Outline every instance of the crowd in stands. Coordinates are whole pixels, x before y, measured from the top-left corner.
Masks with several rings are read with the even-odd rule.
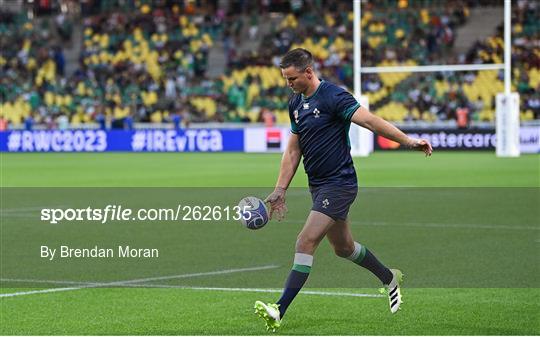
[[[300,0],[290,1],[267,0],[259,2],[231,1],[228,10],[220,9],[217,1],[149,1],[87,1],[82,7],[82,47],[73,71],[66,71],[65,47],[73,44],[73,19],[59,11],[52,16],[29,18],[27,13],[0,13],[0,77],[1,119],[15,125],[43,124],[50,127],[81,126],[86,123],[96,123],[103,127],[132,128],[134,122],[172,123],[177,127],[194,122],[243,122],[288,123],[287,105],[290,90],[286,87],[278,66],[280,56],[292,48],[303,47],[312,51],[321,77],[353,90],[353,17],[351,1]],[[502,28],[486,41],[479,41],[463,56],[452,52],[458,28],[467,23],[471,8],[480,1],[458,0],[441,3],[437,1],[385,0],[363,3],[362,32],[362,66],[419,65],[438,63],[501,63],[503,52]],[[391,121],[438,121],[455,120],[458,109],[466,109],[472,121],[492,121],[494,117],[494,95],[502,90],[502,73],[494,71],[409,74],[399,73],[362,75],[362,90],[369,98],[371,110]],[[532,0],[519,0],[513,8],[513,90],[520,92],[522,119],[540,119],[540,7]],[[225,54],[225,71],[217,77],[209,77],[209,53],[217,43]],[[259,47],[240,53],[245,39],[262,41]],[[271,22],[270,31],[260,32],[263,22]]]
[[[72,74],[64,74],[65,63],[60,46],[51,44],[52,38],[42,35],[47,31],[28,22],[13,21],[3,31],[7,34],[2,34],[2,73],[0,91],[2,95],[3,110],[11,123],[32,118],[37,124],[68,119],[72,125],[95,121],[103,125],[118,124],[122,127],[132,127],[133,121],[158,122],[176,120],[175,115],[190,114],[193,121],[206,121],[207,111],[196,109],[197,97],[217,97],[219,92],[214,82],[205,77],[208,64],[208,51],[223,25],[219,19],[204,14],[192,15],[195,9],[174,5],[169,11],[165,4],[154,8],[149,4],[114,9],[114,0],[102,4],[112,8],[84,18],[82,30],[84,39],[78,66]],[[56,21],[60,40],[67,39],[61,28],[66,19]],[[13,81],[20,82],[22,87],[13,86]],[[33,20],[44,23],[51,20]]]
[[[365,88],[372,101],[385,97],[390,97],[392,109],[382,108],[380,112],[387,118],[397,120],[448,120],[457,119],[457,112],[461,109],[468,110],[468,119],[474,121],[493,121],[495,116],[495,95],[503,91],[503,71],[448,72],[407,76],[393,91],[391,95],[376,95],[382,90]],[[540,118],[540,23],[537,19],[540,15],[540,7],[535,1],[521,0],[512,5],[512,67],[513,71],[512,90],[520,94],[520,103],[521,119],[525,121]],[[503,63],[504,46],[502,22],[492,36],[482,41],[478,41],[464,54],[458,55],[448,63],[461,64],[480,64]]]
[[[257,80],[266,83],[250,90],[271,98],[276,104],[272,106],[279,122],[283,123],[287,121],[288,115],[286,108],[288,92],[283,93],[278,87],[283,87],[278,66],[280,55],[293,48],[302,47],[311,51],[316,59],[316,67],[322,78],[341,84],[348,88],[353,88],[353,14],[352,2],[342,1],[324,5],[319,2],[301,2],[279,21],[267,36],[263,37],[264,43],[261,49],[247,55],[237,55],[231,62],[232,74],[224,80],[226,89],[231,82],[240,87],[253,87],[252,77],[246,77],[245,73],[261,74]],[[368,2],[363,6],[362,29],[362,65],[367,66],[381,66],[401,64],[409,65],[430,64],[436,59],[440,62],[453,46],[456,28],[465,23],[469,14],[465,1],[454,1],[442,7],[439,3],[431,2],[429,6],[421,6],[421,2],[393,1]],[[370,95],[370,103],[379,101],[383,98],[389,98],[396,85],[407,77],[401,74],[390,74],[381,76],[371,75],[363,78],[362,90]],[[384,116],[392,120],[404,120],[400,110]],[[247,105],[256,112],[265,106],[256,103]],[[427,120],[440,119],[438,115],[426,115]],[[279,110],[279,104],[285,108]]]
[[[520,108],[522,112],[522,119],[540,119],[540,19],[540,5],[537,1],[529,0],[518,0],[513,7],[512,16],[512,50],[511,54],[513,74],[512,91],[520,93]],[[504,63],[503,56],[504,52],[503,25],[499,25],[495,35],[483,41],[478,41],[468,52],[465,60],[469,63]],[[496,75],[492,76],[493,80],[502,80],[502,72]]]
[[[464,54],[459,55],[452,50],[456,35],[456,29],[467,22],[471,6],[494,5],[493,1],[451,1],[443,3],[430,1],[383,1],[366,3],[363,7],[362,28],[362,65],[367,66],[485,63],[502,63],[503,52],[502,23],[495,34],[485,41],[479,41]],[[421,75],[405,73],[374,74],[364,75],[362,79],[362,90],[369,98],[371,110],[387,119],[394,121],[438,121],[457,120],[458,112],[465,110],[467,114],[467,126],[469,121],[494,121],[495,95],[503,91],[503,71],[452,72],[448,71]],[[312,51],[317,60],[316,65],[323,78],[339,83],[351,89],[353,80],[352,7],[350,2],[334,3],[323,10],[311,2],[286,16],[263,41],[268,41],[256,56],[248,55],[235,61],[232,79],[240,86],[245,71],[252,70],[253,65],[262,69],[278,66],[279,56],[291,48],[304,47]],[[539,68],[540,45],[539,28],[540,7],[535,1],[521,0],[513,6],[512,19],[513,43],[512,62],[514,71],[513,78],[513,91],[517,91],[521,98],[520,110],[522,120],[540,119],[540,104]],[[285,122],[288,117],[286,110],[277,110],[278,121]],[[273,97],[271,87],[262,86],[264,94]],[[275,72],[272,76],[278,77],[279,73]],[[282,102],[287,100],[283,95]]]
[[[3,125],[6,119],[13,124],[18,124],[35,116],[43,123],[51,124],[62,115],[70,115],[65,107],[73,105],[73,101],[63,97],[57,99],[51,91],[52,87],[67,90],[68,85],[65,79],[65,67],[66,63],[61,44],[71,39],[70,27],[72,23],[60,14],[53,20],[38,21],[29,19],[26,13],[14,14],[0,11],[0,106],[2,114]],[[57,104],[53,109],[55,100]]]
[[[396,8],[390,10],[382,11],[381,6],[393,7],[390,0],[385,3],[369,2],[365,7],[362,22],[365,39],[362,46],[364,51],[362,61],[365,66],[376,66],[383,61],[393,61],[402,62],[413,60],[420,65],[444,62],[452,50],[456,36],[456,29],[467,21],[469,14],[469,9],[465,1],[457,1],[433,3],[427,5],[421,1],[399,1]]]

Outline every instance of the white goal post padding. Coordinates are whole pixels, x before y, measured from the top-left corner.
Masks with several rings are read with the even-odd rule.
[[[360,156],[362,157],[369,156],[369,154],[373,152],[373,145],[374,137],[372,132],[368,130],[353,123],[351,123],[349,133],[349,137],[351,145],[351,156]],[[360,96],[357,100],[359,101],[360,105],[368,109],[369,109],[369,104],[367,96]]]
[[[497,137],[496,150],[496,155],[499,157],[518,157],[520,154],[520,132],[519,109],[519,94],[517,93],[504,94],[503,92],[496,95],[496,133]]]

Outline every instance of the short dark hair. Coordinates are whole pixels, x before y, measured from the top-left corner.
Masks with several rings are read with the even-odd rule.
[[[296,48],[288,52],[283,56],[279,65],[283,69],[293,66],[298,70],[303,71],[308,67],[313,66],[313,57],[311,53],[307,50],[302,48]]]

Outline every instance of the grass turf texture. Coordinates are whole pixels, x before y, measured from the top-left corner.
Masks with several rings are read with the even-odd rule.
[[[262,322],[255,318],[250,304],[260,298],[260,294],[161,289],[90,289],[82,291],[45,295],[34,295],[1,301],[12,309],[3,311],[1,334],[32,335],[36,334],[73,335],[97,334],[102,335],[146,334],[159,335],[215,335],[258,335],[265,334]],[[299,295],[277,334],[292,335],[408,335],[426,334],[447,335],[525,335],[537,334],[538,321],[533,313],[537,310],[538,296],[532,297],[528,289],[451,289],[408,289],[405,308],[395,315],[390,315],[385,298],[354,299]],[[507,310],[496,309],[502,306]]]
[[[390,315],[386,298],[337,297],[301,294],[290,309],[280,333],[290,335],[317,334],[344,335],[431,335],[490,335],[539,334],[540,293],[538,289],[538,221],[528,222],[538,212],[534,202],[538,197],[538,189],[508,189],[479,189],[480,197],[470,199],[469,205],[484,207],[480,213],[465,204],[437,208],[449,192],[451,200],[467,189],[385,189],[380,192],[402,198],[407,193],[424,194],[432,213],[400,202],[399,214],[385,213],[385,205],[374,199],[368,208],[360,202],[351,227],[354,234],[387,263],[405,268],[404,309],[396,315]],[[133,334],[137,335],[218,334],[265,334],[263,324],[251,311],[256,299],[275,300],[279,294],[178,289],[99,288],[5,298],[1,298],[0,334]],[[278,169],[280,155],[212,154],[2,154],[2,186],[273,186]],[[153,271],[151,263],[138,268],[138,275],[127,270],[121,275],[114,270],[99,276],[105,281],[143,277],[200,272],[274,264],[280,268],[261,271],[209,276],[162,282],[170,285],[279,288],[289,271],[295,235],[299,231],[305,210],[294,209],[287,223],[270,223],[267,228],[255,232],[213,224],[206,229],[208,236],[207,246],[201,244],[200,228],[194,224],[187,225],[174,237],[153,236],[161,239],[163,247],[176,247],[177,256],[165,253],[163,265]],[[411,153],[378,153],[368,158],[355,159],[362,186],[539,187],[538,156],[525,156],[514,159],[499,159],[490,153],[436,153],[430,160]],[[348,262],[333,256],[326,240],[317,253],[314,268],[307,285],[330,291],[374,293],[378,283],[369,274]],[[32,290],[29,286],[17,289],[15,284],[2,283],[1,293]],[[81,236],[70,223],[65,226],[69,241]],[[49,275],[45,266],[34,270],[43,278],[58,279],[62,275]],[[301,167],[293,186],[305,186],[306,180]],[[509,214],[502,205],[513,200],[516,214]],[[6,262],[3,250],[3,272],[11,270],[13,258]],[[356,281],[362,289],[326,289],[332,287],[353,287]],[[522,200],[522,190],[532,194],[532,198]],[[508,200],[496,198],[507,190]],[[17,241],[23,243],[24,237],[20,232]],[[475,199],[486,199],[485,203],[476,203]],[[102,233],[96,232],[94,238],[103,237]],[[457,288],[464,282],[468,288]],[[8,236],[14,239],[15,231]]]
[[[198,186],[216,187],[220,186],[245,187],[274,186],[279,166],[280,154],[258,154],[188,153],[174,154],[152,153],[110,153],[94,154],[90,153],[62,154],[53,153],[47,154],[13,154],[1,153],[0,157],[2,165],[1,185],[17,187],[26,186],[124,186],[161,187],[182,186]],[[496,158],[494,154],[485,152],[465,153],[435,153],[429,160],[419,153],[401,152],[399,153],[376,153],[366,158],[354,158],[360,186],[398,186],[499,187],[504,186],[525,187],[540,187],[539,165],[539,155],[525,155],[518,158]],[[301,187],[306,186],[307,180],[301,164],[298,172],[291,186]]]

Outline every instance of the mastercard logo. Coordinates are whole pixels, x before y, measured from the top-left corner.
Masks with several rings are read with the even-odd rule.
[[[377,143],[381,149],[386,149],[391,150],[399,148],[400,144],[398,143],[381,136],[377,136]]]

